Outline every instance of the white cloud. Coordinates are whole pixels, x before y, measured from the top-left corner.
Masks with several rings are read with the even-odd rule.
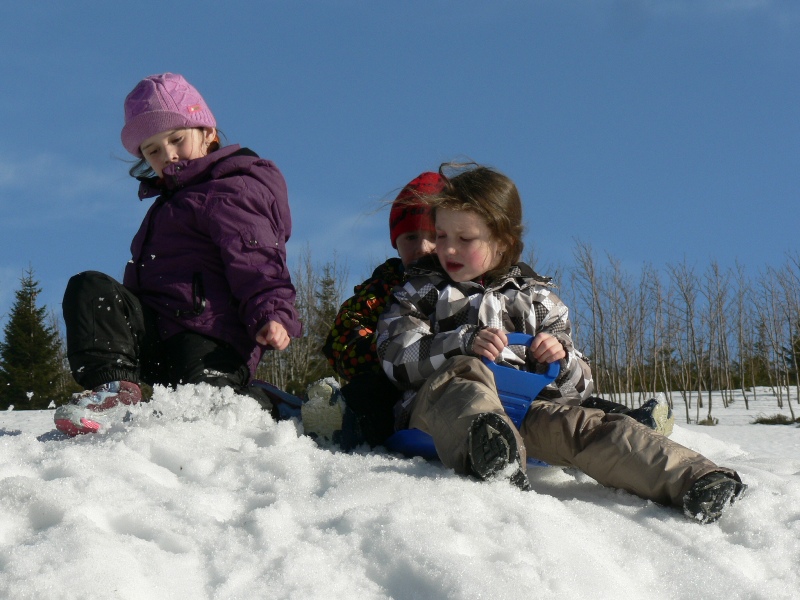
[[[0,188],[3,188],[13,186],[14,182],[19,179],[19,169],[17,165],[8,164],[4,161],[0,163]]]
[[[6,156],[0,156],[0,188],[5,188],[11,190],[29,189],[33,182],[37,187],[43,184],[47,185],[65,196],[71,197],[97,189],[115,178],[107,173],[101,173],[94,169],[81,165],[76,165],[71,161],[53,154],[43,153],[22,159],[11,159]]]
[[[775,18],[779,22],[785,22],[787,18],[796,21],[800,13],[800,6],[795,2],[776,0],[611,0],[607,6],[613,7],[617,18],[628,19],[632,18],[637,19],[647,16],[683,16],[701,14],[745,13],[758,11]]]
[[[638,6],[645,9],[654,14],[682,14],[702,12],[712,14],[759,11],[765,10],[775,14],[775,16],[782,17],[788,14],[797,15],[798,9],[797,5],[775,0],[644,0],[640,2],[633,0],[618,0],[618,6],[627,6],[632,8]]]
[[[129,198],[135,203],[135,185],[126,174],[127,166],[123,163],[110,165],[105,169],[83,164],[49,153],[44,153],[19,159],[0,155],[0,209],[4,214],[3,224],[5,228],[23,228],[45,222],[82,219],[88,214],[93,215],[102,214],[110,210],[119,211],[119,205],[109,200]]]

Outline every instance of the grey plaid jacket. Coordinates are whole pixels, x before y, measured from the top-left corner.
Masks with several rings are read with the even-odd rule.
[[[409,406],[415,391],[450,357],[458,355],[474,355],[472,347],[476,332],[485,327],[496,327],[508,332],[521,332],[535,335],[540,332],[546,332],[556,337],[564,346],[567,356],[561,362],[561,372],[559,378],[540,393],[541,398],[569,404],[578,404],[591,393],[593,386],[591,371],[586,360],[573,346],[567,306],[549,288],[550,279],[541,277],[523,263],[511,267],[507,273],[484,286],[472,281],[457,283],[450,280],[433,254],[408,268],[406,284],[393,289],[389,307],[382,314],[377,326],[377,350],[383,369],[396,384],[407,390],[403,398],[403,406]],[[499,362],[527,370],[535,370],[538,365],[526,356],[526,347],[509,345],[498,358]]]

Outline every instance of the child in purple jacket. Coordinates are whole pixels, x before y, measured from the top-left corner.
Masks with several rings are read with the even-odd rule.
[[[69,279],[63,302],[69,364],[74,377],[86,390],[55,411],[56,428],[68,435],[95,432],[142,398],[139,383],[170,385],[205,382],[244,391],[265,349],[283,350],[302,331],[294,305],[295,293],[287,266],[285,244],[292,231],[285,179],[274,164],[237,145],[220,147],[215,118],[200,93],[179,74],[165,73],[144,78],[125,99],[125,123],[121,135],[123,146],[140,161],[130,171],[140,182],[139,199],[156,197],[131,245],[132,259],[127,263],[122,284],[104,274],[88,270]]]

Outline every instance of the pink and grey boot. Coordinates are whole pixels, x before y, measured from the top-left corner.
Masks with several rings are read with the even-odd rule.
[[[71,437],[82,434],[94,433],[117,420],[121,421],[127,412],[127,406],[138,404],[141,399],[141,390],[138,384],[127,381],[113,381],[83,392],[74,394],[68,403],[57,408],[54,415],[55,427],[63,433]]]

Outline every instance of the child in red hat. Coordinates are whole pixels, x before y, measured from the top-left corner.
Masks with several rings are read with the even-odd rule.
[[[394,406],[400,396],[400,392],[383,372],[378,361],[374,337],[377,321],[384,309],[392,288],[403,283],[404,269],[411,263],[435,250],[435,232],[430,208],[424,201],[425,197],[440,192],[444,184],[438,173],[424,172],[408,183],[393,202],[389,219],[390,239],[399,256],[389,259],[375,269],[371,277],[354,288],[354,295],[343,303],[322,350],[332,367],[346,383],[340,391],[344,401],[336,407],[331,398],[339,393],[332,379],[322,380],[311,385],[307,392],[309,400],[303,407],[302,415],[305,432],[336,442],[345,447],[364,441],[373,446],[379,445],[394,432]],[[359,439],[350,440],[337,439],[345,404],[355,418],[360,434]]]
[[[429,199],[442,191],[446,183],[439,173],[424,172],[405,186],[392,204],[389,221],[391,245],[397,249],[399,258],[391,258],[376,268],[370,278],[354,288],[354,295],[343,303],[322,350],[337,374],[347,382],[339,391],[336,381],[330,377],[316,382],[307,389],[307,400],[302,409],[302,418],[305,432],[317,438],[335,442],[346,450],[365,441],[372,446],[380,446],[395,430],[396,406],[403,393],[384,374],[376,350],[375,333],[379,318],[385,309],[393,288],[403,284],[406,267],[435,250],[435,229]],[[581,406],[599,409],[606,413],[625,414],[659,433],[670,436],[675,416],[661,394],[635,409],[595,396],[584,399]],[[356,424],[349,423],[347,417],[355,417]]]

